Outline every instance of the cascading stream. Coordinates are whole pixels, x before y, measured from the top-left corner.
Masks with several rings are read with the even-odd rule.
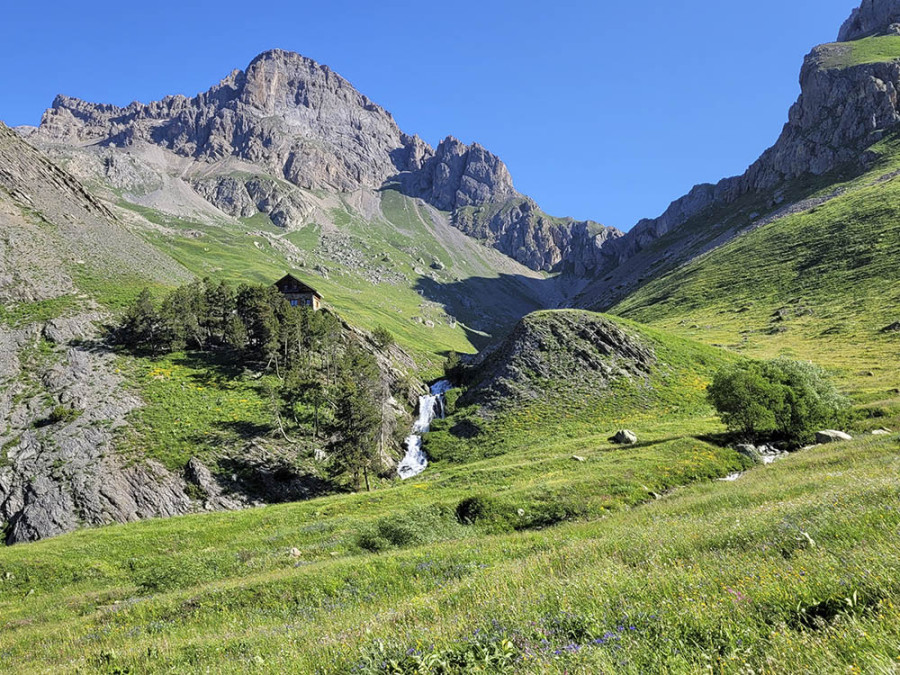
[[[422,436],[429,431],[434,418],[443,418],[445,414],[445,393],[453,387],[448,380],[441,380],[430,387],[430,394],[420,397],[419,404],[419,415],[413,427],[412,433],[406,439],[407,453],[398,466],[398,474],[401,479],[406,479],[419,475],[426,469],[428,464],[427,457],[422,448],[423,441]]]

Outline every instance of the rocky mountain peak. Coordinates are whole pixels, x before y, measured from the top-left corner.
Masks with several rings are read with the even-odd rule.
[[[874,35],[895,34],[900,34],[900,0],[863,0],[860,6],[852,12],[850,16],[841,27],[838,38],[839,42],[851,41]]]
[[[135,102],[125,107],[90,103],[66,96],[58,96],[44,116],[37,136],[43,140],[97,144],[120,147],[142,142],[164,146],[175,153],[208,163],[232,157],[262,166],[266,171],[305,188],[350,191],[362,188],[379,188],[390,175],[417,167],[406,162],[424,152],[416,149],[416,139],[402,133],[389,113],[353,88],[345,79],[311,59],[283,50],[271,50],[258,55],[244,71],[234,71],[217,85],[195,97],[171,96],[146,104]]]
[[[513,186],[512,178],[505,164],[496,156],[477,143],[467,145],[449,135],[441,142],[431,158],[422,166],[424,175],[420,177],[424,190],[424,197],[439,209],[450,211],[470,206],[478,206],[491,202],[502,202],[519,196]]]
[[[66,96],[58,96],[31,137],[38,143],[104,147],[113,150],[144,144],[158,145],[200,164],[185,172],[178,170],[196,193],[232,217],[250,217],[260,210],[282,227],[298,226],[308,211],[302,197],[278,185],[279,178],[303,189],[341,192],[379,189],[389,183],[451,215],[454,226],[536,270],[568,269],[585,270],[596,268],[601,244],[620,233],[590,223],[552,218],[515,190],[509,170],[502,160],[478,143],[468,145],[449,135],[434,149],[417,136],[402,133],[391,114],[355,89],[348,81],[324,65],[294,52],[275,49],[258,54],[244,70],[235,70],[210,89],[191,98],[179,94],[149,103],[134,102],[125,107],[92,103]],[[259,176],[235,177],[233,159],[259,167]]]

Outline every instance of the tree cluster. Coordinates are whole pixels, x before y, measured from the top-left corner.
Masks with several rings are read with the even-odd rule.
[[[351,477],[358,486],[364,478],[368,487],[370,473],[378,467],[382,448],[383,409],[387,393],[375,356],[345,336],[339,319],[331,312],[291,306],[276,288],[258,285],[231,286],[205,279],[173,290],[158,303],[146,288],[126,310],[114,334],[118,343],[135,352],[156,355],[185,350],[220,354],[253,369],[274,375],[265,388],[271,403],[273,422],[286,441],[297,433],[328,441],[334,472]],[[389,332],[380,328],[376,343],[385,347],[394,341]]]
[[[708,390],[708,398],[730,431],[738,433],[750,440],[762,437],[777,437],[795,445],[807,444],[821,428],[837,424],[847,408],[847,402],[838,392],[823,369],[813,364],[784,358],[768,361],[744,361],[727,367],[718,372]]]

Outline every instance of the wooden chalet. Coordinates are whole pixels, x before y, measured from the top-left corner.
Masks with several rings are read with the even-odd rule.
[[[292,306],[310,307],[314,311],[318,311],[323,306],[323,297],[315,289],[297,279],[289,274],[273,284],[284,296]]]

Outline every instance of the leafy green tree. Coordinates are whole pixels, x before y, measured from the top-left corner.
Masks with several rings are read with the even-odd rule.
[[[737,432],[749,439],[765,436],[777,436],[794,444],[802,444],[810,441],[818,428],[836,423],[847,407],[846,400],[839,394],[822,369],[814,365],[785,358],[765,362],[747,361],[729,366],[718,372],[708,390],[708,398],[730,431]]]

